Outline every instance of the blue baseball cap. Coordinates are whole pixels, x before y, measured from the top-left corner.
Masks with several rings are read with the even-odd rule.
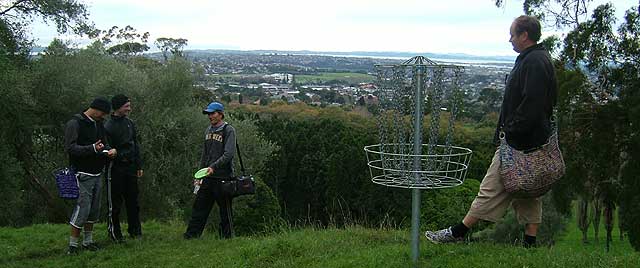
[[[221,103],[217,102],[212,102],[203,110],[203,114],[207,114],[212,113],[217,111],[220,112],[224,112],[224,107]]]

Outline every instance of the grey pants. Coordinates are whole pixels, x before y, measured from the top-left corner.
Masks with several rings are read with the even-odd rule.
[[[85,174],[77,174],[79,189],[79,198],[77,199],[77,203],[70,218],[70,224],[75,227],[81,229],[85,223],[93,223],[99,220],[101,192],[102,183],[100,179],[101,175],[94,176]]]

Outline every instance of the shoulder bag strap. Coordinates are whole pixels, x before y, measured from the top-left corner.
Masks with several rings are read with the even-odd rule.
[[[236,147],[237,153],[239,160],[241,168],[241,172],[244,177],[246,174],[242,159],[239,146],[237,140],[237,136],[236,139]]]
[[[240,151],[240,149],[238,143],[238,138],[236,134],[236,150],[238,157],[240,163],[242,176],[245,176],[246,174],[246,172],[243,164],[242,157]],[[226,125],[223,128],[223,134],[225,130],[228,124],[224,124]],[[225,140],[226,142],[226,139]]]

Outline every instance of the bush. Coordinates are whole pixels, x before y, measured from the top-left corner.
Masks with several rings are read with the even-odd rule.
[[[256,194],[252,195],[247,195],[234,198],[233,203],[233,226],[235,235],[240,236],[258,234],[266,234],[276,229],[277,225],[283,221],[280,216],[281,210],[277,199],[271,190],[261,179],[254,177],[256,184]],[[207,226],[207,229],[217,234],[218,224],[220,220],[219,213],[219,208],[215,206],[210,215]]]
[[[14,62],[8,54],[0,53],[0,91],[0,106],[4,108],[0,109],[0,138],[1,142],[0,147],[0,196],[8,197],[0,205],[0,226],[19,226],[30,224],[31,217],[43,210],[39,201],[33,202],[29,199],[34,193],[29,184],[30,180],[25,171],[28,166],[25,162],[29,147],[31,142],[26,134],[32,129],[35,120],[30,112],[35,109],[29,90],[30,77],[29,73],[21,68],[22,66]],[[33,160],[28,163],[33,165]]]
[[[553,204],[551,194],[547,194],[542,197],[542,222],[539,228],[537,236],[537,243],[541,245],[554,245],[556,237],[564,232],[570,218],[570,215],[563,214],[558,211]],[[522,241],[524,234],[524,229],[523,225],[519,224],[517,220],[513,209],[509,209],[503,220],[495,224],[491,229],[487,230],[481,235],[479,237],[501,243],[510,243],[508,244],[518,243]]]
[[[476,180],[471,179],[467,179],[463,184],[457,187],[447,189],[422,191],[421,224],[423,230],[435,230],[439,229],[460,223],[466,214],[471,204],[478,192],[480,183]],[[478,228],[473,229],[478,231]]]

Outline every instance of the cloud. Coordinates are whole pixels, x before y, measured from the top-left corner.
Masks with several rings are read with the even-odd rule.
[[[381,51],[454,52],[487,55],[513,55],[508,39],[508,28],[513,18],[521,14],[521,2],[508,1],[505,8],[497,8],[491,0],[458,0],[436,1],[414,0],[330,0],[319,1],[289,0],[258,1],[254,0],[184,0],[180,1],[156,0],[93,0],[88,2],[91,19],[103,30],[115,25],[121,27],[130,25],[141,32],[150,32],[152,40],[159,37],[185,38],[189,40],[189,47],[208,48],[269,49],[295,50],[352,51]],[[38,25],[33,34],[47,42],[52,35]]]

